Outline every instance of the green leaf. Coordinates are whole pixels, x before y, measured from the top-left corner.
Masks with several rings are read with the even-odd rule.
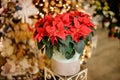
[[[74,51],[73,48],[73,44],[71,43],[69,43],[68,52],[71,53]]]
[[[73,50],[73,44],[70,36],[66,37],[66,40],[60,40],[59,49],[61,53],[62,51],[62,54],[65,54],[67,52],[72,52]]]
[[[70,43],[68,48],[65,54],[65,57],[68,59],[72,58],[74,56],[75,52],[73,48],[73,44],[71,43]]]
[[[73,41],[72,40],[71,36],[67,36],[66,39],[67,40],[59,40],[61,44],[63,44],[67,46],[69,46],[69,43]]]
[[[72,42],[72,40],[71,36],[67,36],[66,38],[66,42],[69,42],[67,43]]]
[[[44,45],[42,41],[41,42],[37,42],[38,49],[41,49],[43,46]]]
[[[92,34],[91,33],[87,35],[86,38],[87,41],[91,41],[92,39]]]
[[[81,54],[83,52],[85,45],[85,44],[84,40],[80,40],[79,42],[74,44],[74,48],[77,52]]]
[[[73,51],[72,53],[66,52],[65,54],[65,58],[68,59],[72,58],[73,57],[75,53]]]
[[[46,55],[49,56],[47,57],[51,59],[53,55],[53,46],[46,46]]]
[[[80,54],[79,52],[80,56],[83,56],[83,52],[84,50],[85,49],[81,50]]]
[[[50,46],[51,44],[49,38],[45,37],[44,37],[42,41],[43,41],[43,42],[46,46]]]
[[[68,49],[66,45],[62,44],[61,43],[59,49],[62,54],[65,54],[67,50]]]

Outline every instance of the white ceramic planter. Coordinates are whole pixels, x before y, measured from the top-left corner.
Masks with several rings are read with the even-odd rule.
[[[62,54],[57,51],[54,51],[54,53],[51,64],[52,71],[56,73],[57,74],[64,76],[68,76],[76,74],[78,71],[79,73],[80,67],[80,59],[79,58],[80,54],[76,53],[73,57],[74,58],[68,59],[67,59],[62,55],[60,55]]]

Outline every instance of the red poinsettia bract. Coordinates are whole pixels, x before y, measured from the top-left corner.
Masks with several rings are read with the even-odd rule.
[[[35,39],[38,39],[39,43],[46,35],[49,38],[53,46],[55,41],[56,42],[58,43],[58,39],[66,40],[65,39],[67,35],[70,35],[72,37],[73,41],[78,42],[79,42],[81,37],[85,38],[88,34],[92,32],[92,29],[91,29],[94,25],[92,24],[88,15],[81,12],[76,11],[72,12],[61,14],[58,15],[53,18],[52,16],[45,16],[45,18],[39,20],[36,24],[36,28]]]

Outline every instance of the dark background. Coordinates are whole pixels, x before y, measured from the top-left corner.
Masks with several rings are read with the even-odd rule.
[[[109,4],[110,10],[113,10],[111,11],[115,12],[115,17],[116,17],[118,21],[118,25],[120,26],[120,0],[107,0],[108,4]]]

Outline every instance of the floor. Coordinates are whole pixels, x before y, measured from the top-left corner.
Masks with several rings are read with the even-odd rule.
[[[92,56],[90,59],[89,58],[87,64],[88,68],[88,80],[120,80],[120,44],[118,39],[114,38],[108,38],[108,31],[103,29],[98,29],[95,34],[98,36],[98,40],[96,49],[93,51]]]

